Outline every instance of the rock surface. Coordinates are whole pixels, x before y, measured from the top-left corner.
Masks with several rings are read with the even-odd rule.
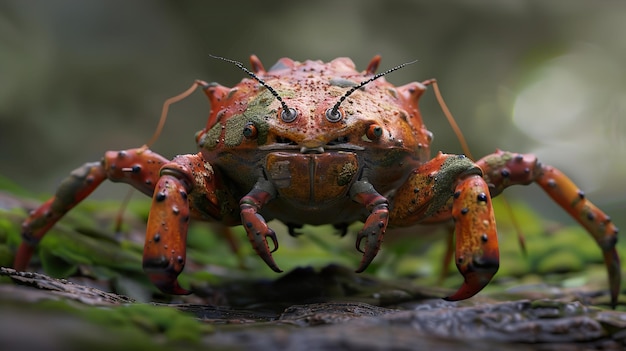
[[[16,350],[36,348],[58,350],[81,349],[85,347],[132,349],[141,338],[148,340],[140,348],[155,350],[200,345],[216,349],[245,350],[285,349],[290,350],[526,350],[618,350],[626,347],[626,313],[589,306],[575,296],[563,296],[559,299],[544,298],[503,301],[483,297],[457,303],[426,296],[429,292],[406,289],[402,292],[390,290],[374,293],[368,303],[346,298],[305,297],[300,301],[291,301],[287,304],[248,300],[247,307],[217,307],[201,304],[141,304],[126,297],[39,274],[19,272],[1,267],[0,275],[11,277],[12,282],[0,284],[1,307],[2,305],[0,341]],[[309,283],[314,275],[327,281],[345,279],[346,270],[332,265],[318,274],[309,270],[297,270],[288,274],[289,285],[296,286]],[[284,292],[290,293],[284,281],[246,283],[247,288],[228,286],[222,287],[222,293],[238,291],[239,299],[244,300],[242,290],[253,296],[262,290],[249,288],[254,284],[276,288],[275,284],[281,284]],[[163,313],[176,312],[177,323],[160,322]],[[109,318],[96,318],[85,312],[96,309]],[[50,301],[69,306],[70,313],[62,308],[48,306]],[[141,306],[136,313],[119,314],[132,306]],[[121,329],[106,324],[113,321],[127,326]],[[191,321],[183,333],[174,329]],[[372,281],[361,280],[371,289]],[[277,294],[272,301],[282,301]],[[384,283],[377,286],[389,289]]]

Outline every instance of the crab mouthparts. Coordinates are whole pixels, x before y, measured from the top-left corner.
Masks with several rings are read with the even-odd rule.
[[[319,154],[324,153],[324,149],[322,146],[314,147],[308,147],[304,146],[300,148],[300,153],[305,154],[310,154],[314,153]]]

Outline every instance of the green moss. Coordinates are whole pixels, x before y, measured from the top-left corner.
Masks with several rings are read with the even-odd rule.
[[[556,251],[548,254],[538,262],[535,271],[540,274],[559,273],[575,271],[581,271],[584,267],[584,262],[575,252],[567,251]]]
[[[25,305],[23,313],[36,312],[39,319],[53,321],[61,316],[65,322],[72,321],[79,322],[80,330],[69,332],[64,337],[73,344],[85,342],[93,346],[110,347],[123,347],[127,349],[166,350],[174,346],[186,345],[191,346],[199,343],[203,335],[212,332],[212,327],[197,320],[194,316],[180,311],[172,307],[148,304],[136,304],[108,307],[93,307],[62,300],[46,300]],[[94,329],[99,332],[93,334]]]

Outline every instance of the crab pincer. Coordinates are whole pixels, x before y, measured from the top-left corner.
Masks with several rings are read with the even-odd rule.
[[[367,219],[362,230],[358,233],[356,243],[356,249],[364,255],[356,271],[358,273],[363,272],[369,265],[376,256],[382,244],[384,235],[388,222],[388,207],[386,203],[378,204]],[[365,249],[361,250],[361,243],[364,238],[366,241]]]
[[[452,215],[455,222],[456,240],[456,264],[457,268],[464,278],[464,283],[455,293],[445,298],[450,301],[463,300],[475,295],[489,283],[498,270],[499,266],[499,255],[496,225],[488,187],[480,174],[474,174],[460,179],[453,196]]]
[[[376,191],[372,185],[367,180],[362,180],[354,183],[350,190],[350,195],[353,200],[365,206],[370,212],[361,231],[357,234],[356,249],[363,254],[362,259],[356,272],[359,273],[364,271],[376,256],[381,246],[388,223],[389,217],[388,200]],[[361,250],[361,243],[364,238],[366,240],[365,249]]]
[[[161,176],[156,186],[147,225],[146,239],[144,247],[143,266],[144,270],[154,285],[164,292],[170,294],[183,295],[192,293],[189,290],[182,288],[178,282],[177,278],[184,268],[186,257],[186,244],[188,224],[190,216],[190,211],[187,199],[187,193],[190,189],[188,185],[187,173],[185,169],[175,164],[170,164],[161,170]]]
[[[278,241],[275,232],[269,228],[264,218],[258,212],[260,208],[275,197],[275,192],[273,186],[265,179],[259,178],[253,189],[245,196],[240,201],[240,211],[241,221],[247,233],[248,238],[252,245],[255,251],[272,270],[278,273],[283,272],[277,265],[273,258],[272,253],[278,249]],[[275,249],[270,250],[267,240],[268,236],[272,241]]]
[[[242,203],[241,208],[241,218],[250,241],[255,251],[272,270],[278,273],[283,272],[277,265],[273,258],[272,253],[278,249],[278,241],[275,232],[268,227],[262,216],[258,214],[256,209],[253,205]],[[267,240],[268,237],[272,240],[274,247],[271,251]]]

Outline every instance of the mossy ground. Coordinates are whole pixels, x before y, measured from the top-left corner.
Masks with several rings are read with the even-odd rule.
[[[121,201],[85,201],[58,223],[41,242],[30,268],[53,277],[64,278],[130,297],[138,302],[125,306],[90,307],[70,300],[57,298],[25,302],[20,297],[5,295],[0,302],[3,310],[2,324],[10,323],[9,316],[18,316],[29,324],[43,317],[53,323],[68,320],[84,324],[85,334],[67,336],[77,346],[98,330],[113,337],[102,344],[103,348],[117,345],[158,350],[173,346],[199,344],[204,336],[212,332],[212,325],[174,308],[156,305],[150,302],[191,303],[242,308],[262,314],[273,309],[276,314],[290,303],[309,303],[316,293],[327,298],[366,302],[377,305],[405,301],[417,295],[409,286],[426,287],[426,291],[443,296],[460,285],[462,278],[451,263],[447,275],[440,279],[446,247],[445,228],[421,227],[388,233],[383,249],[364,275],[354,275],[348,270],[327,267],[356,267],[361,256],[354,250],[354,235],[361,225],[353,224],[344,238],[336,235],[331,227],[305,227],[301,236],[292,239],[280,223],[271,223],[278,233],[280,248],[274,255],[279,266],[288,273],[277,275],[262,264],[249,245],[242,228],[233,228],[233,238],[240,249],[235,255],[226,239],[212,232],[211,227],[204,223],[192,224],[188,240],[188,263],[180,279],[183,286],[195,288],[197,294],[187,297],[172,297],[161,294],[153,287],[142,272],[141,261],[145,221],[149,210],[149,200],[132,200],[125,213],[121,232],[114,231]],[[606,274],[599,248],[583,229],[574,224],[566,225],[547,221],[523,204],[512,202],[515,219],[521,224],[528,254],[523,254],[513,225],[500,200],[494,202],[498,218],[501,264],[496,278],[480,295],[493,297],[501,301],[547,296],[552,289],[588,292],[585,302],[602,305],[608,303]],[[10,266],[20,239],[19,228],[29,209],[39,202],[6,180],[1,180],[0,188],[0,266]],[[279,285],[293,295],[288,299],[272,291]],[[11,280],[2,277],[0,286],[11,287]],[[621,257],[626,257],[624,245],[619,245]],[[295,287],[288,284],[293,277],[298,280]],[[333,278],[325,281],[325,273]],[[310,271],[301,267],[314,267]]]

